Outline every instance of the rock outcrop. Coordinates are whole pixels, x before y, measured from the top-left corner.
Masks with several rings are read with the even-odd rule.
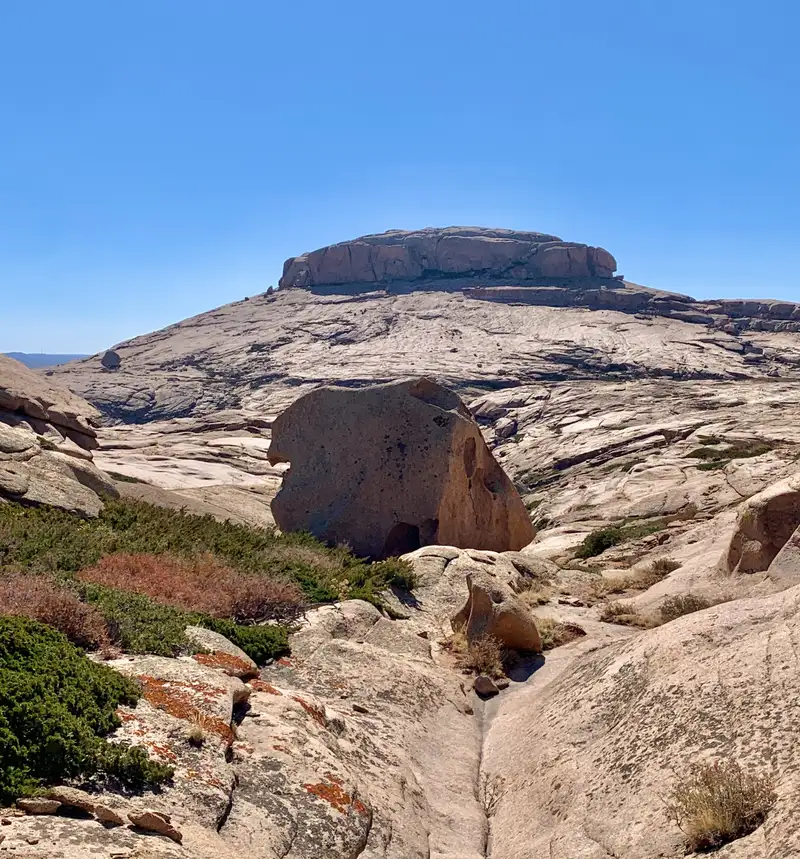
[[[269,463],[291,462],[280,491],[271,504],[276,523],[284,530],[307,530],[328,543],[349,545],[356,554],[373,557],[395,556],[433,543],[497,550],[519,549],[531,541],[535,533],[517,491],[492,456],[470,414],[457,395],[425,378],[354,390],[326,386],[300,398],[273,423]]]
[[[397,230],[363,237],[323,248],[286,260],[280,288],[321,288],[344,285],[373,288],[379,285],[393,285],[397,289],[416,289],[433,281],[456,280],[448,288],[461,288],[464,278],[478,278],[482,280],[532,280],[554,278],[612,278],[617,262],[606,250],[577,243],[565,242],[558,237],[541,233],[471,227],[450,227],[441,229],[431,228],[415,231]]]
[[[768,570],[800,524],[800,475],[796,475],[771,486],[750,498],[740,509],[735,530],[723,564],[728,573],[755,573]]]
[[[85,515],[96,515],[102,507],[101,494],[116,495],[111,481],[93,466],[91,450],[98,446],[94,425],[99,417],[95,409],[65,388],[55,385],[12,359],[0,356],[0,503],[4,497],[30,504],[46,504]]]

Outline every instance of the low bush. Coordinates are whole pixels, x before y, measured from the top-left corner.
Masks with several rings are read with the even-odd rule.
[[[291,620],[297,617],[304,603],[304,596],[297,584],[283,579],[240,573],[221,563],[208,554],[189,559],[171,555],[121,554],[104,556],[95,566],[83,570],[77,575],[80,580],[150,597],[154,601],[171,605],[188,611],[232,619],[236,622],[255,622],[269,620]]]
[[[686,454],[693,459],[704,459],[706,463],[697,467],[706,470],[711,470],[711,463],[721,463],[715,468],[721,468],[733,459],[748,459],[754,456],[760,456],[771,451],[774,447],[774,443],[760,439],[742,439],[726,442],[720,438],[713,437],[709,439],[701,439],[704,443],[702,447],[698,447]],[[715,446],[720,444],[725,445],[721,448]]]
[[[0,803],[9,803],[20,796],[32,794],[42,785],[73,777],[88,777],[99,773],[114,776],[125,785],[135,788],[157,784],[171,778],[172,770],[149,759],[145,750],[108,744],[102,738],[120,724],[115,711],[120,704],[135,704],[139,696],[138,686],[123,676],[86,658],[56,630],[28,618],[1,616],[0,622]]]
[[[277,657],[288,651],[288,631],[285,626],[268,624],[255,626],[245,626],[224,618],[215,618],[198,612],[188,612],[176,607],[159,603],[146,596],[91,583],[81,583],[80,590],[82,597],[99,611],[106,621],[110,639],[124,651],[130,653],[149,653],[166,656],[174,656],[192,651],[184,631],[188,625],[204,626],[223,635],[243,650],[258,664],[262,665],[269,659]]]
[[[642,614],[634,606],[620,602],[611,602],[604,605],[599,615],[599,619],[604,622],[636,627],[646,629],[658,625],[657,621],[652,617]]]
[[[546,651],[569,643],[586,635],[585,629],[577,624],[558,621],[551,617],[542,617],[536,616],[534,620],[542,641],[542,650]]]
[[[210,555],[219,564],[240,573],[297,583],[311,602],[325,602],[340,599],[342,595],[381,604],[380,591],[398,577],[409,582],[409,565],[398,558],[372,564],[355,556],[344,547],[328,547],[308,534],[276,532],[159,507],[131,499],[109,499],[97,519],[83,520],[71,514],[49,507],[30,508],[15,504],[0,505],[0,569],[21,568],[31,572],[51,572],[71,574],[96,565],[107,555],[167,554],[191,561],[203,555]]]
[[[665,801],[667,816],[685,833],[687,853],[713,850],[755,831],[765,820],[776,799],[772,778],[745,772],[736,760],[695,766],[674,785]]]
[[[612,526],[594,531],[587,536],[576,551],[576,558],[590,558],[601,554],[608,549],[619,544],[644,537],[662,530],[667,524],[665,520],[660,519],[655,521]]]
[[[688,614],[703,610],[712,606],[714,603],[703,597],[691,594],[679,595],[665,598],[660,607],[659,612],[662,623],[666,623]]]
[[[27,617],[53,627],[65,635],[73,644],[85,649],[101,649],[108,646],[109,640],[105,619],[100,612],[80,600],[76,594],[64,587],[60,587],[50,579],[42,575],[15,574],[5,578],[0,578],[0,615]]]

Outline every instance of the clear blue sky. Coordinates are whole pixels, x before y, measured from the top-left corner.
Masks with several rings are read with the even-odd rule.
[[[369,0],[0,0],[0,350],[90,352],[276,284],[284,258],[332,242],[386,229],[458,224],[539,229],[610,249],[629,280],[697,295],[760,296],[800,300],[800,62],[797,45],[800,11],[792,0],[529,0],[383,3]]]

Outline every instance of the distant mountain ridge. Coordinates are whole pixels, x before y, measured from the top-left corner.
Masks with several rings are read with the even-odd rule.
[[[19,362],[32,369],[37,369],[47,367],[55,366],[86,357],[86,354],[61,354],[39,353],[8,352],[3,354]]]

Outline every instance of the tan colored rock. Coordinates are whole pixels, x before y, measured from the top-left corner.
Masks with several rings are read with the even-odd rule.
[[[752,497],[741,507],[733,536],[723,561],[725,569],[732,573],[753,573],[767,570],[800,524],[800,475],[796,475],[773,485]],[[786,555],[782,562],[785,571]]]
[[[79,789],[66,786],[56,786],[48,789],[45,793],[46,798],[53,801],[56,801],[65,806],[77,808],[88,813],[94,813],[97,798],[93,795]]]
[[[0,496],[27,503],[54,506],[86,516],[95,516],[102,508],[101,495],[116,496],[116,491],[110,481],[92,465],[90,451],[97,447],[96,432],[93,425],[100,417],[95,409],[78,397],[13,360],[0,356]]]
[[[125,820],[119,812],[107,805],[101,803],[97,803],[94,808],[94,817],[100,822],[112,826],[121,826],[125,824]]]
[[[357,390],[323,388],[304,396],[274,421],[270,463],[292,462],[282,487],[271,506],[277,523],[284,530],[307,530],[330,543],[346,543],[359,555],[378,557],[401,554],[432,543],[500,550],[521,548],[533,539],[534,531],[518,493],[490,453],[474,421],[456,395],[426,378]]]
[[[499,776],[501,787],[492,822],[492,859],[527,859],[552,856],[556,859],[654,859],[684,855],[684,834],[665,815],[664,800],[694,764],[734,760],[749,774],[773,776],[778,799],[764,826],[722,848],[719,854],[732,859],[755,859],[800,855],[800,812],[796,800],[799,785],[793,690],[800,679],[795,643],[800,632],[800,587],[774,595],[725,603],[600,648],[584,639],[573,657],[549,658],[525,685],[501,697],[484,744],[483,775],[490,782]]]
[[[513,650],[541,652],[542,646],[541,639],[530,611],[525,608],[513,594],[493,584],[475,582],[470,574],[466,579],[469,595],[466,603],[451,621],[453,629],[464,628],[469,643],[487,637],[494,638],[504,646]]]
[[[143,830],[165,836],[175,842],[181,844],[183,840],[183,835],[171,822],[169,815],[147,810],[140,812],[130,812],[128,815],[129,820],[137,827]]]
[[[17,800],[17,807],[28,814],[35,815],[50,815],[55,814],[62,805],[62,803],[54,799],[42,798],[28,798]]]
[[[52,382],[44,376],[34,372],[15,360],[0,355],[0,411],[22,414],[30,418],[54,425],[73,432],[81,445],[89,449],[96,447],[94,426],[99,418],[97,411],[82,399],[63,386]]]

